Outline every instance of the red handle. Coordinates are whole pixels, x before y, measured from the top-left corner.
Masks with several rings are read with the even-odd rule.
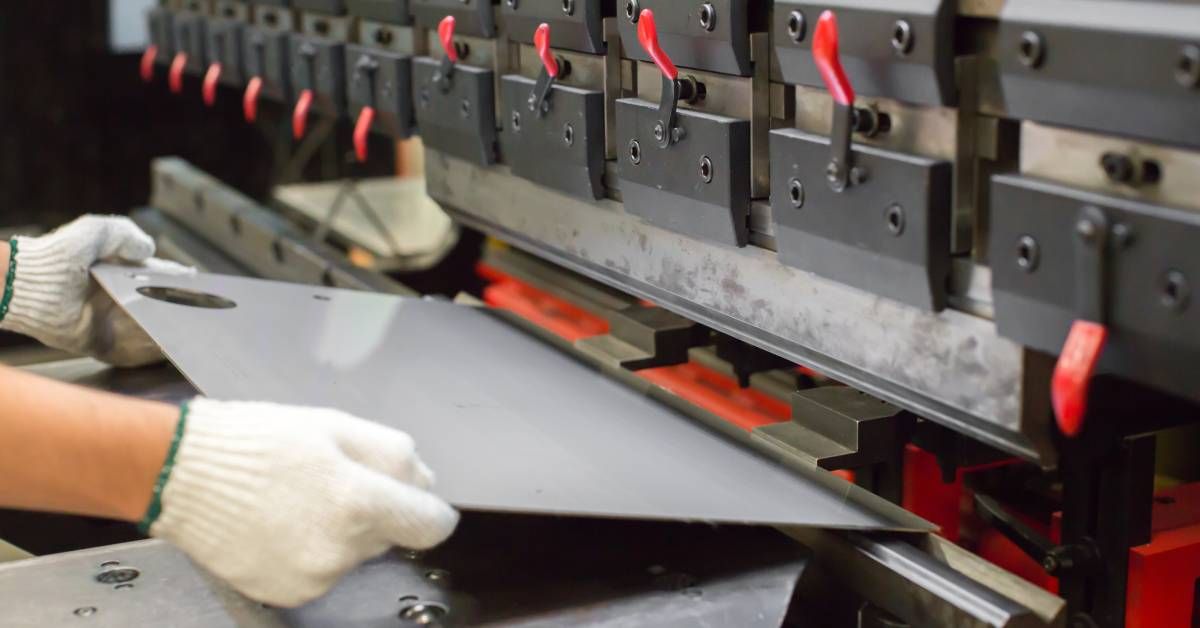
[[[1077,319],[1072,326],[1054,369],[1051,385],[1052,403],[1060,431],[1067,437],[1076,437],[1082,429],[1087,408],[1087,398],[1090,381],[1107,339],[1108,331],[1103,324]]]
[[[218,85],[222,70],[221,63],[214,63],[209,66],[204,79],[202,90],[202,95],[204,103],[209,107],[213,107],[216,101]]]
[[[838,50],[838,31],[836,17],[832,11],[826,10],[820,15],[812,42],[813,57],[825,84],[836,102],[843,105],[852,106],[855,98],[853,89],[842,67]]]
[[[175,56],[170,67],[168,78],[168,84],[171,92],[178,94],[182,93],[183,89],[183,74],[188,62],[188,55],[184,52],[178,52]]]
[[[353,140],[356,157],[359,162],[366,162],[368,158],[368,136],[376,114],[375,108],[368,106],[364,106],[357,118],[353,134]]]
[[[533,41],[538,54],[549,76],[556,79],[560,71],[558,63],[550,49],[550,26],[546,22],[539,25],[534,34]]]
[[[663,75],[672,80],[677,80],[679,71],[660,46],[653,11],[649,9],[643,9],[640,15],[637,30],[639,42],[659,68]]]
[[[307,122],[314,96],[312,89],[305,89],[300,94],[295,105],[292,122],[293,126],[293,135],[296,140],[302,139],[306,133]]]
[[[263,85],[263,78],[256,76],[250,79],[244,94],[243,101],[243,105],[244,117],[248,123],[254,123],[257,118],[258,104],[260,95]]]
[[[158,50],[157,45],[151,45],[146,48],[141,58],[140,67],[140,75],[143,81],[148,83],[153,81],[154,73],[154,64],[157,58]]]
[[[453,41],[456,20],[454,16],[448,15],[439,22],[438,30],[438,34],[441,44],[446,55],[450,60],[456,63],[459,61],[458,53]]]

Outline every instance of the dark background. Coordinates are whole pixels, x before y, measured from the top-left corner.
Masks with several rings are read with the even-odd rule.
[[[155,156],[178,155],[256,198],[266,198],[274,165],[268,123],[254,128],[241,119],[239,93],[223,87],[214,110],[202,106],[198,77],[189,77],[184,95],[171,95],[166,87],[165,67],[158,66],[156,80],[148,86],[139,79],[139,54],[115,54],[108,51],[108,0],[32,1],[0,1],[0,227],[35,224],[50,228],[82,213],[123,213],[149,199],[149,162]],[[269,111],[275,122],[280,122],[281,106]]]

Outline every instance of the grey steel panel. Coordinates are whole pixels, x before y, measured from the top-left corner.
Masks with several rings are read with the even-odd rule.
[[[1049,433],[1048,371],[1044,379],[1027,369],[1028,356],[1018,344],[1000,337],[991,321],[954,310],[931,313],[780,265],[774,252],[754,246],[734,249],[683,236],[646,224],[612,201],[584,202],[514,177],[503,166],[483,169],[435,151],[426,151],[427,186],[455,218],[598,281],[635,294],[713,328],[819,370],[840,381],[1014,454],[1049,462],[1054,450],[1026,435]]]
[[[640,216],[650,223],[676,232],[732,246],[745,246],[748,240],[750,195],[751,124],[749,120],[686,109],[678,110],[677,127],[684,133],[681,139],[663,148],[655,138],[655,129],[660,118],[659,105],[640,99],[629,98],[616,101],[616,138],[621,195],[627,211]],[[702,161],[708,164],[707,177],[702,173]]]
[[[570,520],[474,514],[465,516],[456,534],[443,546],[423,555],[394,552],[369,562],[347,575],[328,595],[298,609],[274,609],[248,601],[194,565],[181,552],[159,540],[143,541],[44,557],[0,566],[0,604],[5,628],[87,627],[92,628],[277,628],[283,626],[302,628],[401,628],[413,626],[512,626],[546,628],[557,626],[728,626],[764,628],[780,626],[807,561],[803,548],[773,530],[662,523]],[[108,561],[139,570],[139,575],[121,590],[94,580],[101,563]],[[443,607],[447,613],[431,622],[416,621],[411,607],[419,601]]]
[[[526,335],[484,311],[450,303],[203,274],[192,277],[161,277],[111,265],[94,270],[97,279],[161,346],[173,362],[205,394],[220,399],[250,399],[338,408],[410,432],[420,445],[422,457],[438,472],[438,493],[465,509],[632,518],[799,525],[862,529],[929,529],[929,524],[878,497],[814,471],[803,478],[764,459]],[[173,304],[141,296],[138,287],[167,286],[219,295],[239,304],[233,309],[215,310]]]

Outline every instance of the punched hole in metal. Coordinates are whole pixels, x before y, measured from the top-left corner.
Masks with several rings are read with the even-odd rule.
[[[145,286],[135,289],[138,293],[145,297],[178,305],[209,309],[233,309],[237,304],[233,301],[216,295],[177,288],[157,286]]]

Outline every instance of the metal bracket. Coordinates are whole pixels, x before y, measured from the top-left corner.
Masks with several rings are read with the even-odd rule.
[[[827,168],[832,139],[792,129],[778,129],[770,132],[771,204],[779,257],[782,263],[928,310],[940,310],[946,306],[946,281],[950,268],[949,236],[951,213],[952,166],[949,162],[862,145],[852,148],[848,161],[861,171],[870,171],[873,183],[869,185],[850,185],[840,191],[829,183]]]
[[[522,76],[506,75],[500,80],[500,121],[507,128],[499,136],[504,155],[515,175],[547,187],[588,199],[603,199],[606,188],[603,181],[605,169],[605,96],[603,92],[556,84],[552,86],[550,98],[556,102],[556,106],[538,110],[540,114],[530,115],[527,109],[529,92],[535,81]]]
[[[913,421],[913,417],[899,408],[854,389],[842,386],[823,386],[792,393],[792,421],[757,427],[752,435],[782,452],[824,469],[860,468],[882,463],[897,462],[902,440]]]
[[[670,144],[671,133],[665,133],[660,109],[650,102],[638,99],[621,99],[616,102],[616,123],[619,151],[618,160],[625,210],[665,229],[732,246],[744,246],[748,241],[750,194],[750,121],[690,110],[678,110],[675,125],[680,141]]]
[[[349,81],[347,92],[348,111],[357,118],[365,107],[372,107],[376,114],[370,130],[396,138],[408,138],[415,132],[412,91],[412,56],[365,46],[349,44],[346,50],[346,70]]]
[[[493,70],[460,64],[455,65],[454,77],[447,91],[443,91],[437,79],[442,70],[442,62],[428,57],[418,57],[413,60],[413,84],[416,102],[415,113],[423,140],[428,146],[480,165],[490,165],[497,160],[497,132],[495,120],[494,74]]]
[[[336,41],[302,35],[293,35],[291,79],[295,92],[299,94],[306,90],[313,90],[313,109],[330,117],[338,117],[344,114],[346,105],[345,54],[345,44]]]
[[[664,309],[636,304],[609,314],[610,334],[586,338],[576,341],[575,345],[578,350],[609,366],[632,370],[681,364],[688,361],[688,350],[703,343],[707,337],[707,330],[698,324]]]

